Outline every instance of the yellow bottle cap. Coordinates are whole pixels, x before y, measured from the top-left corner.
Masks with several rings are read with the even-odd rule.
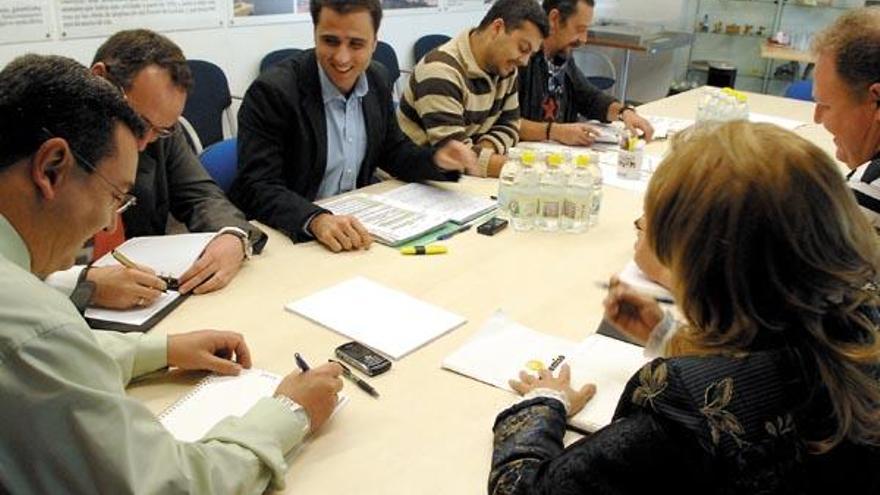
[[[575,157],[575,165],[580,168],[581,167],[585,167],[589,166],[590,162],[590,156],[587,154],[580,154]]]
[[[561,166],[564,160],[562,154],[558,153],[553,153],[548,156],[547,162],[550,167],[556,167]]]
[[[529,166],[533,165],[536,159],[536,153],[532,150],[527,150],[522,152],[521,159],[522,164]]]

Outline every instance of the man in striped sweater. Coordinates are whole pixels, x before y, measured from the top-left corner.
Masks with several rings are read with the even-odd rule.
[[[466,31],[426,55],[416,66],[401,100],[397,115],[401,129],[414,143],[437,145],[455,139],[473,147],[479,158],[479,175],[497,177],[508,149],[518,143],[519,121],[517,67],[525,66],[533,53],[539,50],[543,39],[549,32],[546,14],[534,0],[497,0],[476,29]]]
[[[816,102],[814,121],[824,126],[833,136],[837,148],[836,157],[852,170],[847,176],[848,182],[861,208],[876,229],[880,230],[880,8],[873,7],[853,10],[844,14],[814,39],[813,50],[817,57],[814,79],[813,95]]]

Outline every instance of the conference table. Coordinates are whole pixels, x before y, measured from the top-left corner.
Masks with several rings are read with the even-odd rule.
[[[595,283],[605,281],[631,259],[635,234],[632,221],[642,213],[642,194],[606,186],[598,226],[583,234],[519,232],[509,228],[491,238],[471,230],[445,241],[449,254],[429,256],[403,256],[396,250],[375,243],[370,250],[335,254],[315,242],[294,244],[285,235],[265,227],[270,239],[263,253],[245,264],[230,285],[217,293],[191,297],[150,332],[164,334],[207,328],[233,330],[244,333],[256,366],[283,375],[295,369],[293,354],[299,352],[314,365],[334,356],[333,349],[349,339],[284,310],[284,304],[359,275],[466,317],[467,323],[400,360],[387,373],[368,380],[382,395],[375,400],[347,382],[343,391],[351,400],[331,421],[308,439],[305,446],[291,461],[284,493],[307,495],[360,494],[485,494],[492,449],[492,426],[496,415],[515,400],[514,395],[442,369],[441,360],[468,340],[496,310],[502,310],[512,319],[532,329],[580,342],[597,328],[602,318],[604,291]],[[190,390],[205,374],[175,372],[133,383],[128,392],[158,414]],[[812,123],[812,103],[749,93],[750,110]],[[640,114],[682,118],[694,117],[700,90],[694,90],[641,106]],[[497,194],[497,180],[465,177],[459,184],[445,186],[483,196]],[[811,123],[795,131],[833,153],[832,139],[821,127]],[[367,189],[373,193],[400,185],[388,180]],[[649,144],[648,153],[661,153],[668,144],[662,141]]]

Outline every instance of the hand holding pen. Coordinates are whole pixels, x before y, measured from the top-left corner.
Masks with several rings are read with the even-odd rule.
[[[129,265],[96,267],[88,268],[85,276],[86,280],[95,284],[95,290],[89,305],[112,309],[130,309],[136,307],[144,307],[152,305],[167,288],[167,283],[158,277],[151,268],[131,263]]]
[[[653,329],[663,320],[664,312],[657,301],[653,298],[640,293],[628,285],[621,282],[616,276],[611,279],[607,296],[603,302],[605,309],[604,319],[641,344],[646,343]]]
[[[338,400],[337,394],[342,389],[343,384],[339,376],[342,372],[341,367],[334,363],[327,363],[311,369],[302,356],[296,353],[295,358],[298,367],[303,372],[287,374],[277,388],[274,395],[284,395],[302,406],[309,418],[311,431],[316,431],[329,417],[335,408]]]

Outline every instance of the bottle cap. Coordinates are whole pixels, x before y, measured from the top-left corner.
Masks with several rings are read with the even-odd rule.
[[[561,153],[551,153],[547,159],[547,164],[552,167],[557,167],[563,165],[563,157]]]
[[[578,154],[575,158],[575,165],[580,168],[589,166],[590,162],[590,156],[587,154]]]

